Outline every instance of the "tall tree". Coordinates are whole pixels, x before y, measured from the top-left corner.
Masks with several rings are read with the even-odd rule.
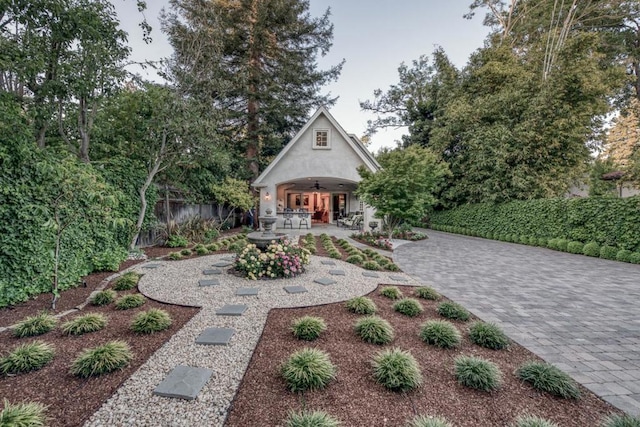
[[[248,172],[245,177],[258,177],[264,153],[278,151],[303,123],[311,108],[320,104],[332,104],[336,99],[320,93],[321,86],[337,78],[341,70],[342,63],[325,70],[317,69],[317,55],[325,55],[331,47],[333,27],[329,20],[329,9],[319,18],[310,17],[308,0],[171,0],[171,12],[164,16],[163,28],[175,50],[171,63],[170,76],[188,95],[205,100],[213,109],[221,113],[220,127],[228,144],[244,156]]]

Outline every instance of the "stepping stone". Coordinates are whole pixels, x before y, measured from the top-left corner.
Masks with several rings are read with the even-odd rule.
[[[251,296],[258,295],[259,290],[260,289],[256,287],[254,288],[249,287],[249,288],[244,287],[242,288],[237,289],[235,295],[240,296]]]
[[[180,365],[172,370],[169,374],[156,388],[153,393],[160,396],[167,397],[181,398],[188,400],[194,400],[198,394],[212,375],[212,370],[204,368],[192,367]]]
[[[371,271],[366,271],[362,272],[362,274],[364,277],[378,278],[380,277],[379,274]]]
[[[328,278],[321,278],[319,279],[315,279],[314,282],[326,286],[337,283],[335,280]]]
[[[220,284],[220,282],[216,279],[211,279],[209,280],[201,280],[198,282],[200,287],[212,286],[216,286]]]
[[[291,294],[296,293],[304,293],[309,291],[304,287],[302,286],[287,286],[283,288],[286,292]]]
[[[213,264],[212,265],[212,266],[217,267],[227,267],[232,265],[233,263],[233,262],[226,260],[224,261],[220,261]]]
[[[344,270],[330,270],[329,273],[330,274],[332,275],[345,276],[346,274]]]
[[[147,265],[143,265],[142,268],[149,269],[155,269],[163,265],[161,264],[145,264]]]
[[[207,269],[203,270],[203,272],[204,275],[217,275],[222,274],[222,270],[218,269]]]
[[[405,282],[409,281],[407,279],[401,276],[389,276],[390,279],[396,281]]]
[[[228,257],[222,257],[221,260],[231,262],[235,262],[236,257],[232,257],[226,256]]]
[[[248,305],[226,305],[216,311],[216,315],[239,316],[240,316],[248,309]]]
[[[322,259],[321,264],[325,265],[334,266],[336,265],[334,261],[328,260],[323,260]]]
[[[195,342],[196,344],[207,345],[227,345],[234,334],[236,330],[229,328],[206,328],[198,337]]]

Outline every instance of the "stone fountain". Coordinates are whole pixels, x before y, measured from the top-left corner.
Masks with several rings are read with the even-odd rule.
[[[246,236],[248,240],[262,250],[266,249],[271,243],[273,241],[279,242],[285,239],[286,235],[285,233],[276,233],[272,230],[273,226],[277,219],[277,217],[272,215],[273,211],[267,208],[265,216],[260,216],[259,219],[264,228],[263,232],[258,231],[250,233]]]

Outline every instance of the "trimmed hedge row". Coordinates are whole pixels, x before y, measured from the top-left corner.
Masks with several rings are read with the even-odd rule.
[[[640,252],[640,195],[628,198],[610,198],[600,197],[567,199],[563,198],[516,201],[500,204],[487,203],[461,206],[447,211],[435,212],[431,218],[432,229],[458,229],[465,230],[472,235],[527,244],[540,245],[540,240],[561,239],[571,242],[594,242],[600,246],[614,247],[617,252],[622,249],[634,252]],[[574,243],[571,248],[572,253],[578,249]],[[559,250],[570,250],[564,247]]]
[[[526,202],[512,202],[502,205],[481,204],[464,206],[448,211],[435,213],[432,219],[431,229],[528,245],[545,247],[555,250],[619,261],[640,264],[640,196],[626,199],[607,199],[603,198],[538,200]],[[577,209],[593,212],[597,209],[593,206],[600,207],[600,213],[588,221],[584,213],[577,214]],[[542,221],[531,212],[538,212],[548,221]],[[619,207],[617,217],[611,211]],[[578,240],[579,235],[590,240]],[[560,235],[542,234],[556,232]],[[598,220],[602,226],[598,229]]]

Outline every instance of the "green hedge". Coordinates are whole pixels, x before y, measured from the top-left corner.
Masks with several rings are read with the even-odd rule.
[[[78,285],[80,277],[96,270],[115,269],[126,256],[127,231],[131,227],[119,208],[118,200],[124,196],[105,182],[101,175],[90,165],[83,164],[71,156],[56,154],[54,149],[43,150],[36,148],[35,140],[24,115],[10,99],[0,96],[0,226],[0,307],[16,304],[44,292],[51,292],[53,279],[55,238],[58,225],[64,222],[60,245],[59,268],[59,290]],[[55,221],[55,210],[64,221]]]
[[[462,230],[467,234],[485,237],[489,235],[496,239],[510,241],[520,241],[520,236],[539,239],[561,239],[563,244],[570,241],[587,243],[595,242],[600,246],[608,246],[640,253],[640,195],[628,198],[619,198],[599,197],[566,199],[562,198],[525,201],[515,201],[502,204],[492,204],[488,203],[462,206],[446,211],[434,212],[431,218],[431,223],[434,229],[446,229],[453,232],[457,229]]]

